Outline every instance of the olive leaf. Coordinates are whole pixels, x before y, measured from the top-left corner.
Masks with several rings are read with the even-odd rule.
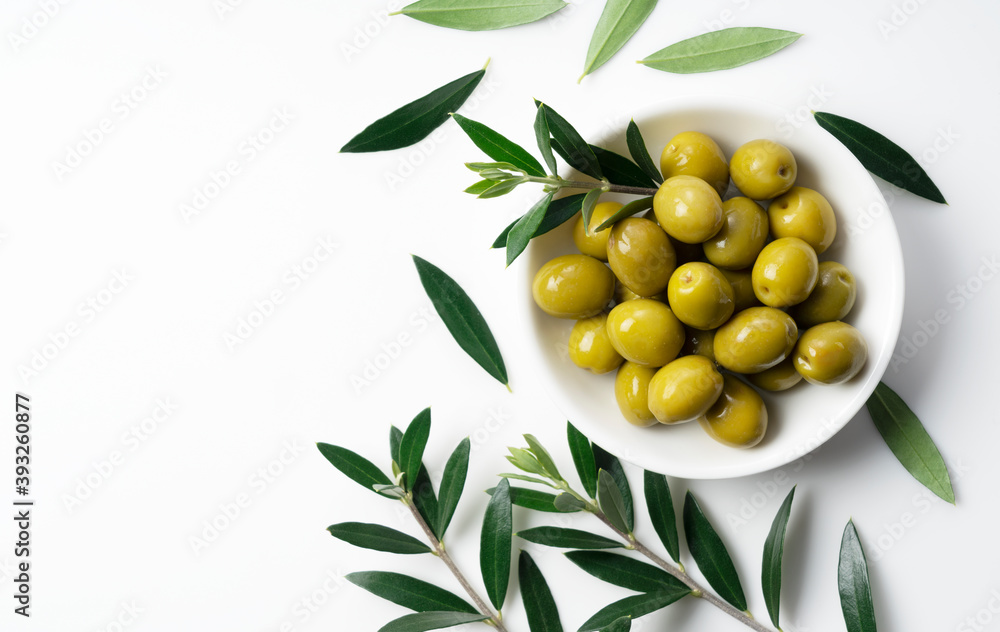
[[[690,592],[690,588],[664,570],[650,564],[620,554],[603,551],[572,551],[565,554],[567,558],[587,573],[608,583],[638,592],[653,592],[661,590],[685,590]]]
[[[413,502],[421,516],[438,538],[442,537],[443,533],[439,523],[440,510],[438,500],[436,495],[426,467],[421,462],[412,490],[412,496]]]
[[[351,479],[368,489],[385,496],[392,497],[391,495],[375,490],[374,485],[382,485],[393,486],[393,482],[378,468],[365,458],[345,448],[325,443],[318,443],[317,446],[321,454],[335,467]]]
[[[705,577],[722,598],[740,611],[745,611],[747,607],[746,599],[737,572],[727,549],[708,519],[704,514],[697,500],[689,490],[686,495],[683,512],[684,529],[690,553]]]
[[[527,174],[541,177],[546,175],[540,163],[523,148],[482,123],[467,118],[457,113],[451,115],[474,143],[490,157],[497,161],[506,162],[516,167]]]
[[[591,233],[590,224],[592,217],[594,208],[595,208],[603,191],[600,189],[595,188],[587,192],[581,204],[581,212],[583,224],[586,228],[586,232]]]
[[[509,266],[526,248],[530,240],[534,236],[545,217],[555,192],[549,192],[537,201],[527,213],[514,223],[508,234],[506,245],[506,265]]]
[[[512,504],[521,507],[532,510],[550,513],[571,513],[580,511],[584,506],[559,508],[556,503],[557,498],[554,494],[521,487],[515,487],[511,486],[509,490]],[[485,491],[492,496],[496,488],[490,488]],[[567,494],[561,494],[560,496],[570,496]]]
[[[538,461],[549,478],[556,481],[563,480],[556,465],[550,454],[534,436],[530,434],[525,434],[524,437],[529,446],[530,451]]]
[[[598,611],[579,628],[579,632],[594,632],[605,628],[623,617],[634,619],[667,607],[690,593],[690,589],[685,586],[683,589],[671,589],[631,596],[615,602]]]
[[[567,3],[562,0],[506,0],[501,4],[491,0],[418,0],[389,15],[401,14],[433,25],[460,30],[477,31],[501,29],[537,21],[565,7]]]
[[[600,632],[629,632],[631,629],[631,622],[632,620],[630,616],[626,616],[615,620],[610,624],[600,630]]]
[[[471,194],[478,195],[493,187],[499,181],[490,179],[483,179],[464,189],[463,192]]]
[[[547,475],[541,464],[535,456],[528,450],[521,448],[508,447],[510,453],[506,458],[509,462],[519,469],[526,472],[544,477]]]
[[[551,174],[556,174],[557,168],[551,145],[551,138],[546,115],[546,105],[539,105],[537,109],[534,125],[534,129],[536,137],[536,142],[545,162],[549,169]]]
[[[947,203],[941,192],[918,162],[898,145],[880,133],[860,123],[844,117],[825,112],[813,112],[814,118],[821,127],[829,132],[843,144],[862,164],[871,173],[903,189],[929,200],[943,204]]]
[[[853,521],[849,521],[843,533],[838,566],[838,584],[842,609],[848,632],[876,632],[876,623],[865,554]]]
[[[452,519],[464,489],[467,476],[471,446],[469,438],[465,438],[457,446],[446,463],[441,479],[438,503],[438,527],[440,531],[439,538],[443,537]]]
[[[593,451],[597,468],[606,470],[611,475],[618,488],[624,507],[623,517],[630,533],[634,527],[634,520],[633,499],[629,483],[624,469],[619,459],[596,444],[592,444]]]
[[[651,158],[640,130],[634,120],[631,119],[626,131],[626,139],[630,155],[637,165],[658,185],[663,182],[663,177],[659,170]]]
[[[557,527],[544,526],[527,529],[516,534],[520,538],[536,544],[558,548],[591,549],[623,548],[625,546],[617,541],[581,530]]]
[[[490,187],[479,193],[477,197],[481,199],[488,199],[508,194],[519,185],[528,181],[525,177],[516,177],[498,181]]]
[[[733,27],[707,33],[672,44],[650,55],[639,62],[657,70],[682,74],[706,72],[734,68],[769,56],[788,46],[800,38],[801,34],[782,30],[758,27]]]
[[[600,165],[589,144],[586,143],[574,127],[553,109],[546,106],[544,110],[547,124],[552,138],[552,146],[564,159],[571,166],[581,172],[598,180],[603,177]],[[536,100],[536,106],[541,108],[545,105]]]
[[[628,203],[594,229],[596,233],[612,226],[619,221],[632,216],[649,209],[653,207],[653,196],[638,198]]]
[[[675,511],[672,497],[668,482],[664,475],[644,470],[644,494],[649,514],[655,531],[671,557],[675,562],[679,563],[679,541]]]
[[[546,485],[550,487],[553,487],[552,483],[543,479],[515,473],[501,473],[497,475],[503,478],[523,481],[537,484]]]
[[[396,426],[392,425],[390,428],[390,456],[393,462],[398,466],[400,458],[399,454],[400,452],[400,445],[403,434]]]
[[[795,490],[795,486],[787,495],[773,521],[764,545],[762,567],[762,582],[765,604],[771,620],[775,627],[779,627],[779,617],[780,595],[782,579],[782,568],[783,550],[785,534]]]
[[[563,632],[557,607],[547,583],[541,571],[527,552],[521,551],[518,562],[518,577],[522,598],[530,632]]]
[[[624,502],[619,488],[611,475],[606,470],[598,469],[598,486],[597,499],[600,509],[609,522],[621,532],[630,533],[631,529],[624,518],[625,510]]]
[[[571,494],[567,493],[560,493],[554,500],[554,506],[559,511],[568,513],[582,510],[586,508],[586,504]]]
[[[332,536],[356,546],[369,549],[399,554],[420,554],[433,552],[428,546],[413,537],[382,525],[356,522],[346,522],[329,526],[327,529]]]
[[[657,0],[608,0],[598,21],[589,46],[583,72],[578,81],[582,81],[583,77],[595,71],[617,53],[620,49],[637,31],[645,21],[657,4]]]
[[[487,595],[495,608],[500,609],[504,601],[507,591],[510,571],[512,539],[512,503],[509,491],[509,482],[504,478],[494,490],[484,515],[480,546],[480,564]]]
[[[371,124],[344,145],[340,152],[351,153],[383,151],[405,147],[415,144],[426,137],[449,118],[449,114],[457,111],[473,92],[485,74],[485,68],[461,77],[398,109]]]
[[[656,182],[648,176],[646,172],[630,159],[614,152],[597,146],[590,146],[596,157],[603,173],[609,182],[619,185],[647,188],[652,188],[656,186]]]
[[[417,612],[443,611],[479,614],[473,606],[455,594],[419,579],[398,573],[382,571],[353,572],[345,576],[348,581],[382,598]]]
[[[413,490],[417,482],[417,474],[421,468],[424,449],[428,440],[431,426],[431,415],[430,408],[424,408],[413,420],[404,432],[400,441],[399,454],[399,466],[405,474],[404,487],[409,491]]]
[[[532,238],[542,235],[556,228],[574,217],[580,210],[582,202],[586,194],[580,193],[551,201],[541,222],[533,234]],[[519,220],[515,220],[497,237],[491,247],[496,248],[505,247],[510,232]]]
[[[579,477],[586,492],[590,498],[595,498],[597,493],[597,468],[593,451],[589,439],[584,435],[571,423],[567,421],[567,435],[570,451]]]
[[[405,615],[381,627],[378,632],[423,632],[451,627],[468,623],[484,621],[490,618],[486,615],[452,612],[438,612],[428,611]]]

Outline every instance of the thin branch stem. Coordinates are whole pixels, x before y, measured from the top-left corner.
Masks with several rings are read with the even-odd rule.
[[[526,176],[527,181],[544,184],[550,186],[561,188],[592,189],[602,189],[608,192],[613,192],[643,196],[652,196],[656,194],[657,189],[613,184],[603,181],[581,181],[565,180],[559,177],[548,176],[548,177]]]
[[[436,536],[419,512],[411,498],[406,498],[403,503],[410,509],[413,516],[433,546],[435,552],[449,569],[460,584],[471,598],[482,614],[489,617],[489,623],[499,632],[508,632],[499,614],[495,613],[490,607],[478,594],[447,552],[444,545]]]

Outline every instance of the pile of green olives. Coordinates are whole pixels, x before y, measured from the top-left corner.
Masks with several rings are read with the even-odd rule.
[[[728,447],[749,448],[763,441],[768,425],[768,412],[759,391],[786,391],[803,381],[823,385],[844,383],[859,373],[867,361],[867,345],[859,330],[844,322],[855,303],[858,289],[853,274],[840,262],[818,259],[832,245],[837,233],[837,218],[828,200],[819,191],[796,185],[797,163],[789,149],[771,140],[757,139],[740,146],[729,160],[716,142],[706,134],[690,131],[677,134],[662,151],[659,165],[665,180],[654,195],[652,212],[622,219],[601,231],[594,230],[623,206],[615,201],[597,204],[587,227],[579,216],[572,231],[578,253],[563,255],[544,264],[535,275],[532,290],[536,305],[551,316],[576,320],[569,337],[569,358],[578,366],[599,375],[616,371],[614,393],[624,420],[636,426],[671,425],[697,421],[709,436]],[[738,194],[726,196],[731,181]]]

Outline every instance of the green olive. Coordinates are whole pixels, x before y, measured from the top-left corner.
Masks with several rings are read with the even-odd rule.
[[[664,303],[649,299],[638,299],[623,303],[614,307],[608,317],[607,327],[612,346],[627,360],[643,366],[661,367],[674,359],[682,347],[685,335],[683,326]]]
[[[751,268],[741,270],[733,270],[719,269],[729,282],[734,292],[735,302],[735,308],[734,312],[739,312],[750,307],[761,306],[753,290]]]
[[[723,222],[722,200],[715,189],[703,180],[693,176],[679,175],[667,178],[654,195],[653,208],[659,224],[666,233],[677,240],[691,244],[701,243],[714,236],[721,229]]]
[[[768,418],[766,407],[761,397],[755,390],[732,375],[725,375],[722,393],[716,402],[699,422],[702,428],[714,439],[727,446],[738,448],[750,448],[760,443],[766,433]]]
[[[762,200],[774,198],[788,191],[794,184],[797,174],[797,164],[793,155],[785,146],[769,140],[759,139],[744,144],[735,151],[730,162],[730,174],[735,185],[746,196],[755,200]]]
[[[799,340],[794,353],[795,368],[807,382],[818,384],[836,384],[848,381],[856,375],[866,363],[868,354],[867,343],[857,329],[843,322],[836,321],[817,325],[806,330]]]
[[[686,336],[684,345],[681,350],[682,355],[697,355],[704,356],[715,363],[714,346],[714,339],[716,330],[703,330],[692,328],[686,328]]]
[[[796,186],[772,201],[768,208],[770,231],[775,238],[798,237],[813,247],[817,254],[823,253],[833,242],[837,231],[837,221],[832,207],[825,197],[816,191],[808,188]]]
[[[820,262],[818,268],[818,280],[815,288],[806,300],[792,307],[789,311],[800,327],[807,328],[818,324],[844,319],[855,304],[857,290],[854,276],[846,267],[839,263],[831,261]]]
[[[676,269],[670,279],[667,290],[669,304],[675,316],[686,325],[699,329],[715,329],[727,321],[734,312],[734,292],[728,281],[718,269],[708,263],[692,262],[683,265]]]
[[[588,231],[584,230],[582,213],[576,220],[573,231],[573,239],[580,252],[603,261],[608,261],[607,243],[612,226],[600,231],[594,230],[622,208],[622,204],[615,202],[603,202],[596,205],[593,210]]]
[[[802,377],[795,368],[792,355],[789,356],[776,365],[759,373],[750,374],[746,376],[749,382],[761,389],[768,391],[782,391],[790,389],[801,381]]]
[[[543,265],[536,274],[533,281],[532,292],[536,304],[545,312],[555,317],[576,319],[587,318],[600,313],[611,300],[614,290],[614,276],[610,269],[597,259],[582,254],[572,254],[557,257]]]
[[[729,165],[722,150],[712,138],[700,132],[688,131],[675,135],[665,147],[660,158],[660,167],[665,179],[678,175],[687,175],[697,177],[709,183],[721,196],[729,185]]]
[[[612,229],[608,241],[608,255],[610,267],[614,274],[626,287],[639,296],[647,297],[655,295],[664,290],[676,265],[676,255],[665,232],[652,221],[642,218],[630,217],[617,222]]]
[[[715,367],[714,363],[700,355],[679,357],[658,370],[649,384],[649,408],[658,421],[665,424],[674,424],[692,421],[702,416],[715,402],[723,389],[723,377]]]
[[[721,229],[714,237],[703,243],[703,250],[706,257],[712,264],[720,268],[736,270],[751,267],[768,239],[768,215],[755,201],[745,197],[736,197],[723,202],[724,223]]]
[[[794,320],[781,310],[769,307],[752,307],[738,313],[716,331],[714,342],[715,360],[724,368],[737,373],[756,373],[776,365],[791,353],[797,339],[798,331]]]
[[[614,299],[616,304],[641,298],[647,298],[665,303],[667,302],[667,295],[665,290],[655,295],[648,297],[642,297],[628,289],[626,286],[617,280],[615,288]]]
[[[791,236],[773,241],[763,248],[752,269],[752,281],[755,294],[763,304],[773,307],[787,307],[803,302],[815,288],[818,278],[818,260],[815,251],[803,240]]]
[[[605,312],[593,317],[577,321],[571,331],[568,345],[570,359],[579,367],[597,374],[607,373],[619,367],[624,360],[611,344],[606,324],[608,316]]]
[[[651,379],[658,370],[654,367],[646,367],[630,362],[625,362],[619,367],[615,381],[615,395],[620,410],[624,418],[630,423],[637,426],[649,426],[655,424],[656,420],[649,408],[648,399],[648,390]]]

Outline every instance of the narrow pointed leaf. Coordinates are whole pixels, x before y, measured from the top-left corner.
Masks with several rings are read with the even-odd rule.
[[[600,632],[629,632],[631,629],[631,617],[626,616],[615,620],[615,621],[600,630]]]
[[[594,231],[598,232],[611,226],[621,220],[632,216],[649,209],[653,207],[653,197],[649,196],[633,200],[626,204],[613,215],[600,224]]]
[[[391,528],[376,524],[353,522],[346,522],[329,526],[327,529],[332,536],[356,546],[369,549],[399,554],[419,554],[432,552],[429,547],[415,538]]]
[[[532,483],[544,485],[552,487],[551,483],[548,481],[540,478],[514,473],[502,473],[497,475],[503,478],[519,480]]]
[[[333,465],[344,474],[367,489],[374,491],[373,485],[393,485],[393,481],[367,459],[345,448],[325,443],[318,443],[317,446],[322,455]]]
[[[509,266],[526,248],[531,238],[535,235],[545,216],[555,192],[549,192],[535,203],[529,211],[516,222],[509,232],[506,245],[506,265]]]
[[[655,531],[672,559],[679,564],[679,541],[675,511],[672,496],[667,479],[664,475],[648,471],[644,472],[644,494],[649,514]]]
[[[502,196],[509,193],[518,186],[527,181],[521,177],[515,177],[509,179],[501,180],[478,195],[477,198],[482,199],[488,199]]]
[[[469,162],[465,163],[466,167],[474,172],[481,173],[489,171],[521,171],[514,164],[504,161],[496,161],[492,162]]]
[[[681,589],[691,591],[684,584],[665,571],[653,565],[620,554],[603,551],[570,551],[565,556],[586,572],[603,581],[637,592],[654,592],[660,590],[668,590]]]
[[[508,481],[504,479],[495,489],[485,512],[481,536],[480,557],[480,565],[487,594],[494,607],[498,609],[502,607],[508,587],[512,549],[512,512]]]
[[[876,632],[876,623],[866,558],[853,521],[849,521],[843,534],[840,552],[838,571],[838,583],[842,609],[848,632]]]
[[[554,506],[558,511],[568,513],[578,511],[585,509],[586,504],[579,500],[579,499],[568,493],[562,493],[554,498]]]
[[[475,614],[452,612],[419,612],[401,617],[380,628],[378,632],[423,632],[451,627],[486,620],[490,617],[480,614]]]
[[[401,470],[406,473],[404,488],[411,491],[416,483],[416,476],[422,464],[423,453],[429,436],[431,425],[431,415],[430,408],[425,408],[415,417],[404,432],[400,441],[399,454],[399,465]]]
[[[625,520],[624,515],[625,511],[624,504],[620,491],[612,476],[606,470],[600,469],[598,473],[598,488],[597,499],[599,507],[609,521],[622,532],[630,533],[631,530]]]
[[[541,165],[534,157],[523,148],[482,123],[467,118],[459,114],[453,114],[453,117],[474,143],[490,157],[498,161],[510,163],[528,174],[541,177],[545,175]]]
[[[545,115],[552,138],[552,146],[565,159],[568,164],[579,171],[596,179],[602,179],[602,174],[600,165],[589,144],[587,144],[573,126],[554,110],[549,107],[545,107]],[[537,106],[543,105],[536,101]]]
[[[519,556],[518,567],[518,576],[522,598],[530,632],[563,632],[557,607],[543,574],[528,553],[522,551]]]
[[[341,148],[340,152],[369,152],[389,150],[410,146],[426,137],[449,118],[449,114],[458,110],[473,92],[485,74],[485,70],[478,70],[453,81],[400,108],[371,124]]]
[[[603,173],[610,183],[614,184],[639,187],[654,188],[658,185],[636,164],[632,160],[614,152],[597,146],[591,145],[592,150],[597,158]]]
[[[531,452],[522,448],[518,448],[508,447],[510,454],[506,457],[508,461],[523,471],[541,476],[545,476],[546,474],[541,464]]]
[[[534,233],[533,237],[537,237],[550,231],[573,218],[580,209],[585,194],[581,193],[553,200],[550,204],[540,224]],[[491,247],[496,248],[505,247],[509,233],[519,220],[515,220],[497,237]]]
[[[478,195],[484,192],[499,182],[496,180],[485,179],[479,181],[468,187],[462,191],[471,194]]]
[[[592,217],[593,211],[596,206],[603,191],[600,189],[596,188],[588,191],[581,205],[581,212],[584,226],[589,228]]]
[[[537,21],[563,8],[567,3],[562,0],[506,0],[501,4],[491,0],[420,0],[404,7],[399,13],[424,22],[441,27],[471,31],[479,31],[501,29]]]
[[[624,506],[624,518],[629,531],[634,530],[634,503],[629,483],[623,467],[618,458],[612,455],[596,444],[593,444],[593,451],[597,467],[610,473],[618,487]]]
[[[600,630],[610,625],[622,617],[638,618],[669,606],[690,593],[690,589],[685,586],[683,589],[664,590],[643,594],[631,596],[615,602],[598,611],[579,628],[579,632],[592,632]]]
[[[945,463],[938,449],[917,417],[901,398],[889,387],[880,381],[866,404],[875,425],[892,452],[909,473],[928,489],[947,502],[954,504],[955,498],[952,483]]]
[[[442,320],[460,347],[488,373],[504,385],[508,384],[507,372],[501,354],[494,337],[481,313],[464,290],[450,277],[434,265],[415,255],[413,257],[423,286]]]
[[[762,567],[762,584],[765,603],[771,620],[775,627],[779,627],[779,617],[780,595],[782,579],[782,566],[784,539],[795,490],[794,486],[783,502],[773,521],[764,545]]]
[[[390,456],[393,462],[399,463],[399,450],[403,434],[401,430],[393,425],[390,428],[390,436],[389,440],[390,446]]]
[[[539,545],[561,548],[584,549],[597,549],[624,548],[623,544],[614,540],[584,531],[566,528],[545,526],[532,528],[517,533],[516,536]]]
[[[947,205],[945,198],[926,172],[913,157],[895,143],[880,133],[860,123],[838,115],[824,112],[814,112],[814,117],[819,125],[830,133],[849,149],[868,171],[894,185],[929,200]]]
[[[685,499],[683,514],[684,528],[689,550],[702,573],[720,597],[742,612],[748,608],[745,597],[737,572],[730,556],[723,542],[705,515],[693,494],[688,492]]]
[[[550,513],[572,513],[580,511],[583,507],[571,508],[560,508],[556,506],[556,495],[549,493],[521,487],[510,487],[511,504],[521,507],[532,510]],[[491,495],[494,493],[496,488],[488,488],[487,493]]]
[[[440,532],[439,537],[443,537],[453,517],[464,489],[467,476],[471,445],[469,439],[465,438],[458,445],[449,458],[443,471],[438,502],[438,525]]]
[[[525,434],[524,437],[529,446],[529,450],[537,459],[550,478],[557,480],[563,480],[556,465],[550,454],[534,436],[530,434]]]
[[[354,572],[344,576],[348,581],[382,598],[417,612],[444,611],[480,614],[473,606],[453,593],[421,580],[399,573],[379,571]]]
[[[801,34],[782,30],[758,27],[733,27],[704,34],[675,43],[648,56],[640,62],[652,68],[668,72],[683,74],[707,72],[737,67],[769,56],[788,46],[800,38]]]
[[[657,4],[657,0],[608,0],[598,21],[589,46],[581,79],[594,71],[608,61],[635,33],[647,18]]]
[[[630,155],[637,165],[658,185],[663,182],[663,177],[659,169],[650,156],[640,130],[634,120],[630,120],[626,133],[626,138]]]
[[[537,108],[534,129],[536,137],[536,142],[545,162],[550,174],[557,174],[557,165],[553,153],[551,145],[551,137],[546,116],[546,106],[541,105]]]
[[[406,491],[401,487],[397,485],[374,485],[373,489],[381,494],[390,496],[397,499],[402,499],[406,497]]]
[[[569,422],[567,422],[567,435],[569,447],[578,475],[586,492],[590,498],[595,498],[597,493],[597,468],[592,447],[589,439]]]
[[[439,539],[444,535],[440,525],[440,513],[438,500],[436,495],[426,467],[421,463],[416,480],[412,488],[412,495],[414,504],[422,517]]]

